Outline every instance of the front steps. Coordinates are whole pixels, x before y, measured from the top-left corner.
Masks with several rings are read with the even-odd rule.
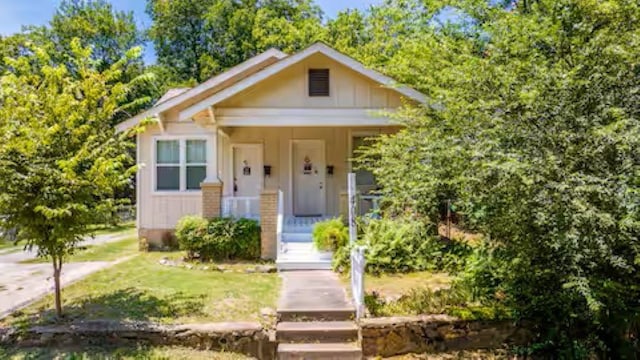
[[[314,247],[312,240],[312,231],[314,222],[321,220],[314,218],[288,218],[284,226],[281,247],[279,250],[276,265],[279,271],[302,270],[327,270],[331,269],[331,265],[332,253],[319,251]]]
[[[282,273],[283,281],[283,286],[277,312],[279,321],[276,327],[276,339],[278,343],[277,359],[287,360],[318,359],[347,360],[362,359],[362,353],[359,340],[359,329],[355,321],[355,310],[336,274],[329,271],[292,271]]]

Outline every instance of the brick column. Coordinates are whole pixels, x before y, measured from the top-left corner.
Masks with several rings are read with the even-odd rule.
[[[278,192],[275,190],[265,190],[261,193],[260,200],[260,215],[261,237],[261,257],[264,259],[277,259],[277,236]]]
[[[215,218],[221,216],[222,190],[223,183],[219,182],[201,182],[202,198],[202,216],[205,218]]]
[[[341,191],[339,195],[339,214],[341,217],[343,221],[348,221],[349,216],[348,215],[349,212],[348,207],[348,192],[346,191]]]

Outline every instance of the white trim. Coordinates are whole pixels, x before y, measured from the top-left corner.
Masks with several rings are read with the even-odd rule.
[[[142,191],[141,187],[142,165],[138,163],[138,168],[136,172],[136,227],[139,231],[141,223],[141,197]],[[141,158],[141,149],[140,140],[141,134],[136,134],[136,164]]]
[[[264,144],[260,143],[232,143],[229,144],[228,169],[228,174],[224,177],[226,178],[226,182],[231,189],[230,193],[233,194],[229,197],[235,197],[235,194],[233,190],[234,184],[233,178],[235,169],[234,158],[234,148],[256,148],[258,151],[258,158],[260,162],[258,169],[257,169],[262,176],[260,178],[260,190],[264,190]]]
[[[291,139],[289,146],[289,180],[290,198],[289,196],[291,213],[295,217],[295,196],[296,190],[294,187],[294,145],[296,143],[320,143],[321,151],[324,166],[319,170],[323,177],[323,182],[321,198],[321,214],[317,215],[324,216],[327,212],[327,183],[326,168],[327,164],[326,143],[324,139]]]
[[[186,190],[186,141],[191,140],[203,140],[207,149],[207,163],[204,165],[209,169],[209,152],[210,142],[207,136],[203,135],[158,135],[152,137],[151,145],[152,149],[151,170],[151,195],[156,196],[185,195],[200,195],[202,190]],[[157,162],[157,148],[156,143],[159,141],[171,141],[176,139],[179,143],[179,161],[178,165],[180,170],[179,190],[157,190],[157,173],[156,169],[158,165]]]
[[[239,64],[224,72],[218,75],[213,77],[191,89],[186,91],[179,95],[169,99],[135,116],[116,125],[117,132],[124,131],[136,125],[140,122],[145,119],[166,111],[221,84],[241,74],[246,71],[258,66],[268,60],[273,58],[280,60],[288,56],[287,54],[276,49],[272,48],[244,62]]]
[[[207,108],[227,99],[254,85],[315,54],[320,53],[339,63],[348,67],[364,76],[369,78],[403,95],[420,103],[427,103],[427,97],[414,89],[404,86],[397,86],[397,82],[389,77],[378,72],[367,68],[359,62],[337,51],[322,43],[317,43],[296,54],[290,56],[265,68],[261,71],[257,72],[234,84],[181,111],[179,115],[179,120],[192,118],[197,114]]]

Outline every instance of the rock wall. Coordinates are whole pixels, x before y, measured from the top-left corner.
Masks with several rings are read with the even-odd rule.
[[[497,349],[502,347],[506,344],[520,345],[526,343],[529,338],[529,334],[526,330],[516,327],[511,322],[481,321],[465,321],[445,315],[428,315],[424,316],[373,318],[360,320],[363,354],[367,356],[378,356],[387,357],[411,353],[420,353],[482,349]]]
[[[8,329],[0,330],[0,344],[8,344],[29,347],[108,345],[124,346],[141,344],[155,346],[184,346],[203,350],[224,351],[246,354],[260,359],[275,359],[275,343],[269,341],[269,336],[258,323],[220,323],[173,325],[161,325],[149,323],[124,323],[109,321],[88,321],[66,325],[44,326],[36,326],[26,329]]]

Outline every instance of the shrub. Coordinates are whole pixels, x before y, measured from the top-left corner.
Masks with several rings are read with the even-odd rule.
[[[176,229],[176,235],[181,250],[186,250],[189,258],[198,258],[203,261],[214,260],[226,260],[243,259],[250,260],[260,258],[260,227],[256,221],[248,219],[217,218],[209,220],[196,216],[187,216],[180,220]]]
[[[348,244],[349,238],[348,228],[344,223],[341,218],[333,218],[325,221],[317,222],[314,226],[312,234],[314,243],[317,249],[328,251],[335,251],[343,247]]]

